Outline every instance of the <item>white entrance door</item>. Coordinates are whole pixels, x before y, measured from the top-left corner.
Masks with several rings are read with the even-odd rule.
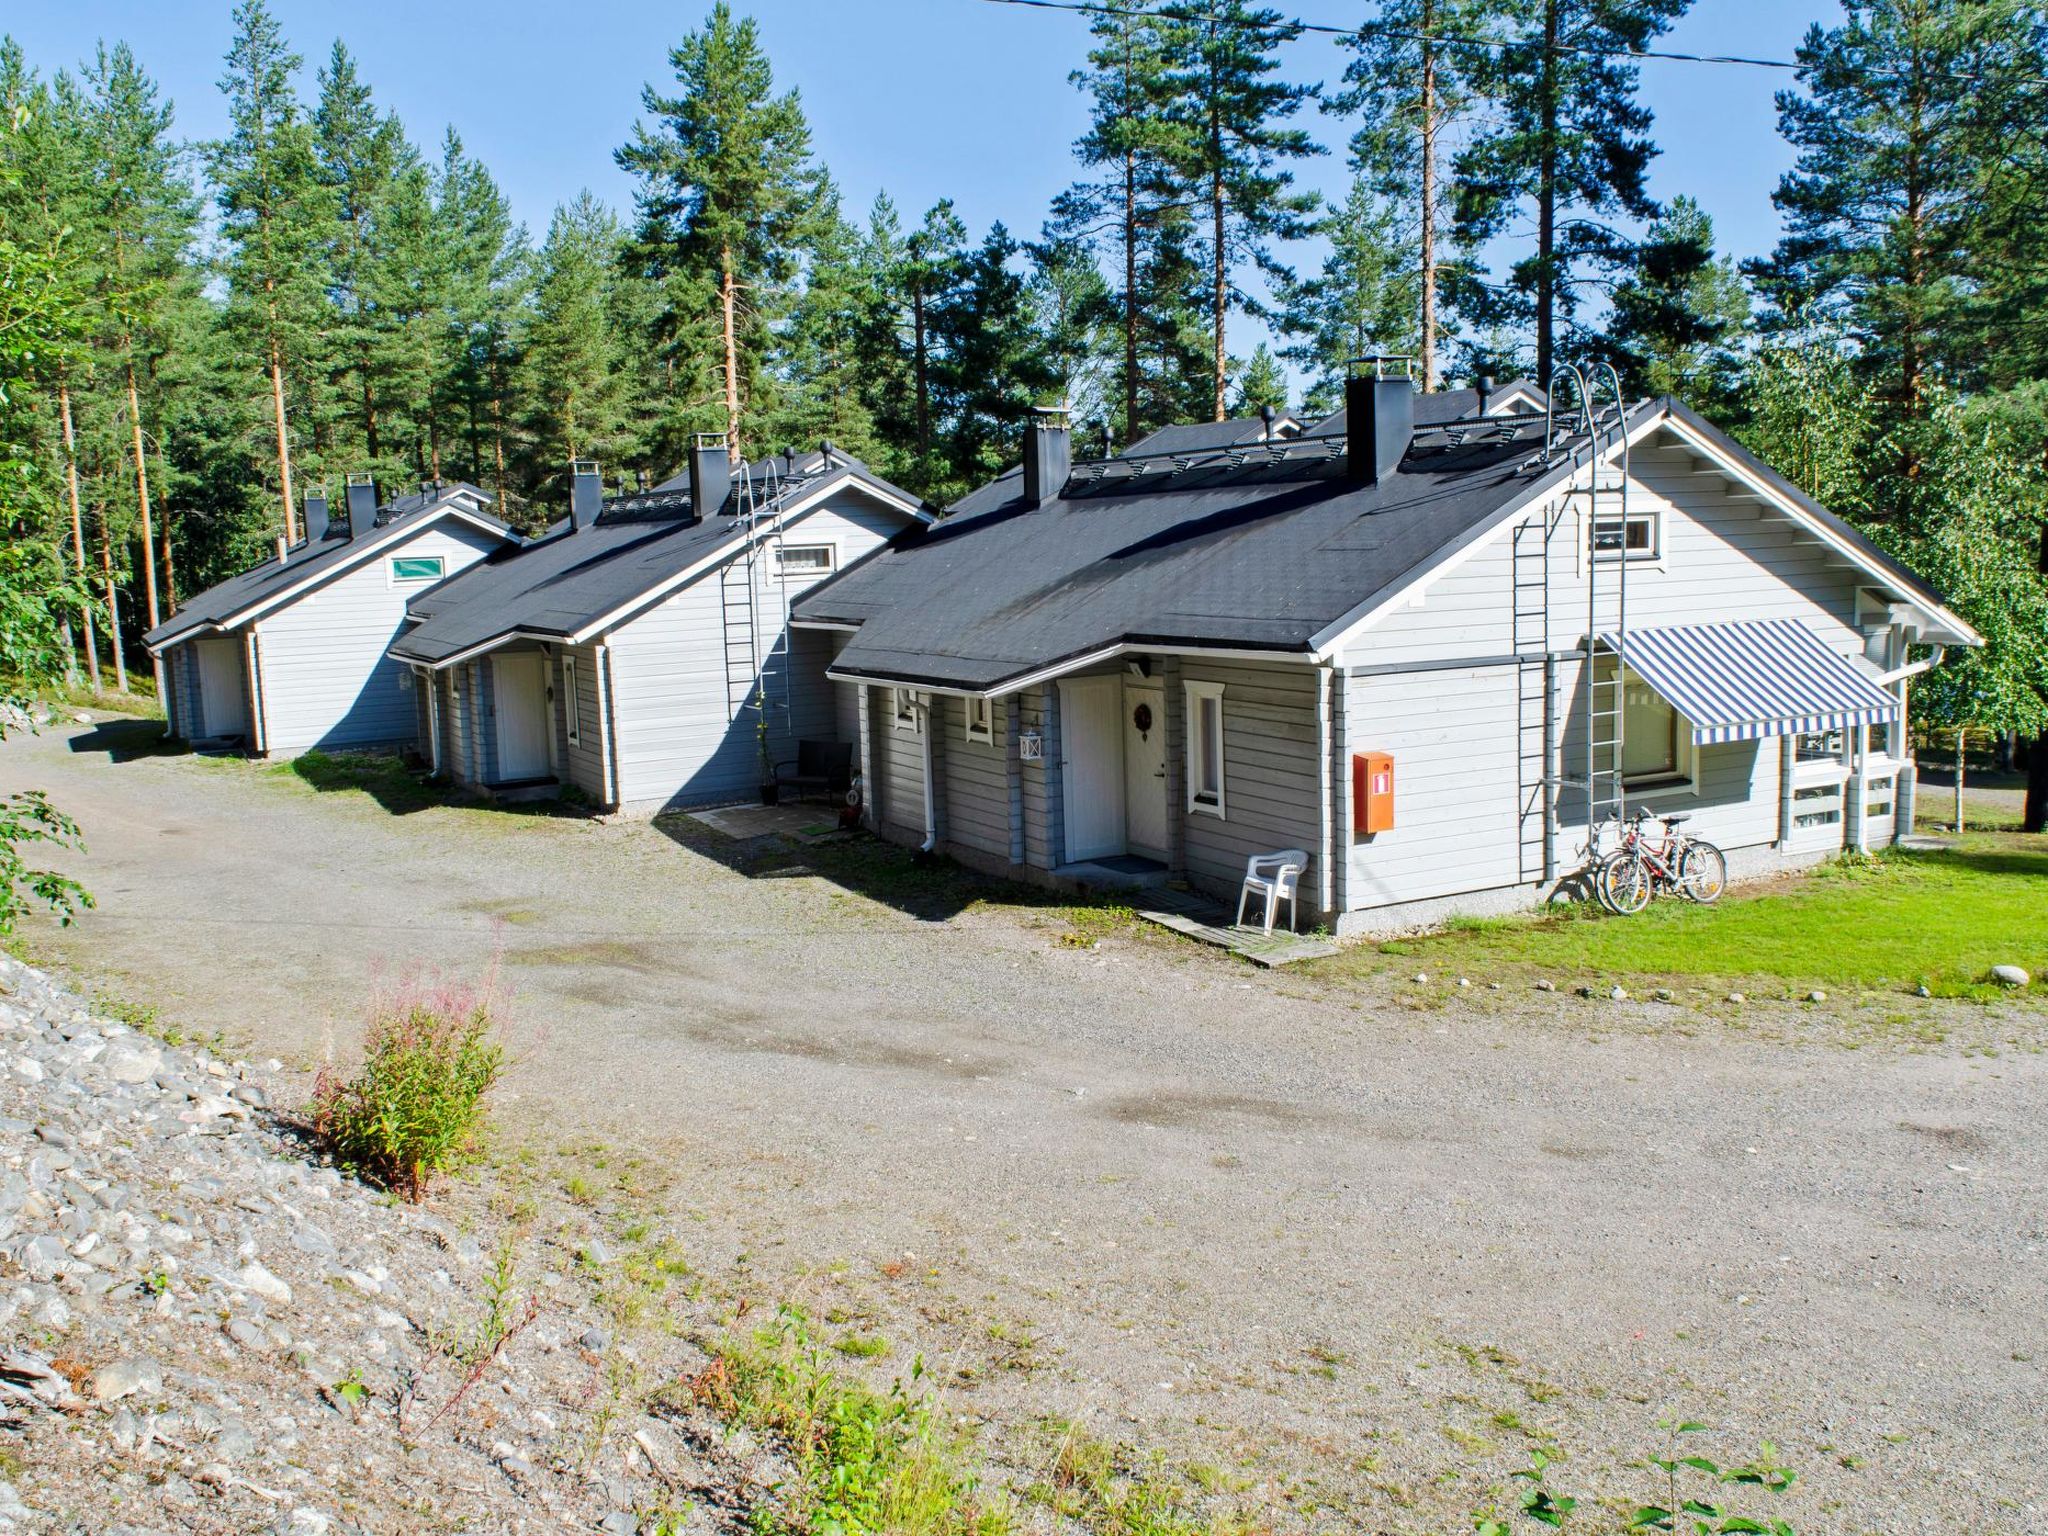
[[[1123,692],[1125,798],[1128,851],[1167,861],[1166,765],[1163,691],[1156,687],[1127,685]]]
[[[247,735],[248,717],[243,640],[239,638],[201,640],[198,652],[202,731],[208,738]]]
[[[507,782],[544,777],[550,761],[545,657],[536,651],[496,655],[492,660],[497,728],[499,780]]]
[[[1063,802],[1067,861],[1076,861],[1124,853],[1125,847],[1122,698],[1122,678],[1113,675],[1067,680],[1060,682]]]

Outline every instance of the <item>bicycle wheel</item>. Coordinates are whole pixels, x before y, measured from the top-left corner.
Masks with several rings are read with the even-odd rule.
[[[1622,849],[1609,856],[1595,869],[1594,880],[1596,894],[1602,905],[1618,915],[1632,915],[1641,911],[1648,905],[1652,894],[1652,877],[1647,865],[1634,850]]]
[[[1689,840],[1677,862],[1677,886],[1683,895],[1696,903],[1711,904],[1719,899],[1726,887],[1726,860],[1722,852],[1714,845],[1703,840]]]

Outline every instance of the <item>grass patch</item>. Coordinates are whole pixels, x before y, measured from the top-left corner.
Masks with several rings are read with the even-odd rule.
[[[1252,1528],[1235,1514],[1206,1512],[1201,1506],[1209,1495],[1236,1489],[1238,1481],[1214,1468],[1191,1469],[1186,1480],[1173,1476],[1159,1457],[1146,1458],[1096,1437],[1071,1420],[1047,1419],[1038,1426],[1049,1440],[1045,1477],[1025,1490],[1028,1498],[1085,1530],[1103,1536],[1240,1536]]]
[[[713,1365],[690,1383],[694,1398],[723,1418],[775,1436],[786,1447],[795,1475],[778,1490],[776,1509],[755,1511],[756,1528],[780,1533],[889,1532],[894,1536],[1006,1536],[1012,1525],[1004,1504],[985,1495],[969,1466],[968,1447],[958,1433],[943,1423],[930,1400],[898,1383],[884,1394],[836,1375],[802,1312],[785,1308],[771,1325],[716,1346]],[[910,1372],[913,1385],[922,1375],[921,1361]]]
[[[1384,970],[1395,956],[1433,975],[1478,977],[1513,970],[1564,978],[1640,978],[1736,985],[1767,996],[1810,988],[1909,990],[1923,983],[1936,995],[1982,997],[2005,994],[1986,980],[1992,964],[2017,963],[2037,978],[2031,993],[2039,996],[2048,962],[2048,843],[2039,838],[1973,833],[1952,850],[1923,852],[1895,849],[1869,858],[1837,860],[1796,879],[1736,892],[1711,908],[1665,899],[1636,917],[1614,918],[1580,907],[1531,915],[1458,921],[1438,934],[1360,948],[1316,965],[1327,976]]]
[[[414,810],[441,802],[445,795],[396,756],[382,753],[312,750],[288,760],[265,766],[261,771],[272,778],[296,782],[321,793],[359,793],[367,795],[389,810]]]

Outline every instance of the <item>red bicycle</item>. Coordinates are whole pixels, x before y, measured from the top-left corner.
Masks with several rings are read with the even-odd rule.
[[[1709,904],[1719,899],[1726,886],[1726,859],[1717,846],[1680,830],[1687,814],[1654,816],[1640,808],[1622,824],[1620,842],[1595,865],[1593,885],[1597,899],[1609,910],[1627,916],[1642,910],[1659,891],[1673,891],[1696,903]],[[1653,819],[1662,827],[1661,836],[1652,836],[1647,827]]]

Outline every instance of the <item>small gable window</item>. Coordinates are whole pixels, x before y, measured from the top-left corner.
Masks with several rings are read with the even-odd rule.
[[[390,561],[391,578],[394,584],[407,584],[439,581],[445,574],[445,562],[441,556],[398,556]]]
[[[814,578],[830,574],[836,569],[836,550],[831,544],[781,545],[776,550],[777,568],[780,574],[793,577]]]
[[[1597,557],[1606,560],[1622,557],[1632,560],[1656,560],[1659,556],[1659,520],[1655,512],[1631,510],[1625,518],[1602,516],[1594,526],[1594,546]]]
[[[1185,684],[1187,716],[1187,769],[1189,811],[1224,816],[1225,749],[1222,705],[1225,685],[1215,682],[1189,681]]]
[[[984,696],[968,696],[965,701],[965,735],[967,740],[993,744],[993,728],[992,701]]]

